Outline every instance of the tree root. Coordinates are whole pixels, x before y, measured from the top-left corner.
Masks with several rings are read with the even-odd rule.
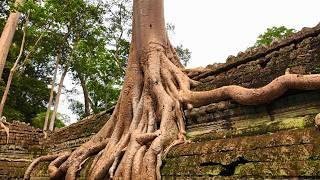
[[[67,152],[60,154],[59,157],[58,157],[53,161],[49,164],[48,169],[49,174],[51,179],[59,179],[63,174],[59,171],[58,167],[69,157],[71,153],[70,152]]]
[[[108,141],[108,139],[105,140],[86,147],[82,147],[83,149],[80,148],[71,155],[70,159],[74,160],[71,162],[68,158],[68,161],[64,161],[67,159],[61,160],[65,162],[58,163],[56,167],[57,167],[51,175],[50,173],[50,178],[55,177],[59,178],[66,173],[66,178],[72,179],[76,179],[76,173],[81,167],[85,160],[91,156],[101,151],[106,145]]]
[[[320,130],[320,113],[316,115],[315,118],[315,127]]]
[[[233,85],[229,86],[226,86],[209,91],[193,92],[188,90],[180,93],[184,103],[191,104],[196,107],[216,102],[227,100],[233,100],[240,104],[247,105],[255,105],[268,103],[279,97],[284,94],[287,90],[291,89],[306,90],[313,90],[320,89],[320,75],[316,74],[310,75],[286,74],[277,78],[265,86],[260,88],[254,89],[243,88],[243,87]]]
[[[10,133],[9,135],[9,128],[3,123],[5,122],[2,122],[3,117],[0,121],[0,127],[3,128],[6,134],[6,144],[10,143],[9,142]]]
[[[47,139],[48,137],[48,132],[47,131],[43,131],[43,136],[44,134],[43,139]]]
[[[48,161],[53,161],[50,165],[49,164],[49,168],[53,165],[52,163],[57,162],[52,160],[54,160],[58,158],[61,159],[59,158],[60,156],[64,157],[70,155],[70,152],[63,152],[63,153],[51,155],[48,155],[39,157],[32,161],[32,163],[30,164],[25,172],[24,177],[23,179],[25,180],[29,180],[30,178],[30,176],[32,172],[33,168],[41,162]]]
[[[196,67],[198,68],[188,69],[183,69],[182,71],[187,74],[189,78],[192,78],[198,76],[198,75],[208,71],[210,71],[210,69],[202,67]]]

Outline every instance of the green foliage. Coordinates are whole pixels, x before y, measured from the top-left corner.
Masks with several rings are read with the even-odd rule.
[[[185,66],[190,62],[192,52],[191,54],[191,52],[188,48],[184,48],[182,44],[181,44],[177,46],[176,45],[175,49],[179,58],[180,58],[181,63]],[[166,26],[166,28],[168,32],[169,36],[173,36],[175,33],[175,25],[171,24],[172,23],[167,23]]]
[[[259,35],[257,40],[255,44],[256,48],[258,46],[265,45],[269,45],[271,44],[273,40],[279,40],[283,39],[296,31],[295,29],[286,28],[285,26],[275,27],[268,28],[267,29],[264,33]]]
[[[319,74],[320,72],[320,67],[315,67],[313,71],[311,72],[314,74]]]
[[[184,66],[188,66],[187,65],[189,62],[191,58],[191,52],[188,48],[184,48],[182,44],[179,45],[175,48],[177,53],[179,57],[181,62],[182,62]]]
[[[80,119],[82,119],[85,112],[84,111],[84,104],[77,100],[73,99],[69,99],[69,108],[74,114],[78,115]]]
[[[52,76],[53,68],[58,51],[62,51],[62,60],[59,68],[61,69],[68,66],[75,83],[79,85],[79,76],[83,77],[91,95],[94,112],[98,111],[104,107],[109,107],[115,102],[118,96],[119,87],[122,84],[129,46],[128,42],[125,38],[128,30],[123,28],[126,23],[131,17],[130,11],[126,10],[128,1],[108,1],[107,4],[97,1],[78,0],[66,1],[56,0],[38,1],[30,0],[25,2],[24,6],[18,8],[19,12],[23,12],[23,19],[28,13],[29,19],[27,34],[26,49],[23,56],[31,49],[36,39],[42,34],[44,35],[40,47],[34,50],[36,52],[28,62],[27,66],[22,73],[15,75],[13,85],[9,95],[8,100],[4,114],[8,116],[8,119],[15,118],[28,122],[37,114],[44,111],[48,99],[49,91],[46,86],[51,82],[48,76]],[[22,36],[21,25],[16,33],[15,39],[8,58],[9,60],[6,66],[4,78],[5,81],[16,57],[18,53]],[[3,18],[0,22],[3,27],[7,17],[9,5],[7,2],[7,9],[3,8],[0,13]],[[76,104],[72,109],[80,116],[83,111],[79,111],[83,106]],[[5,83],[3,83],[0,88],[3,89]],[[22,98],[27,95],[29,99]],[[105,16],[107,10],[109,15]],[[27,82],[25,77],[29,77]],[[30,82],[33,77],[34,82]],[[105,98],[107,93],[109,98]],[[16,111],[20,113],[12,113]],[[32,93],[36,90],[35,94]]]
[[[91,20],[92,25],[92,29],[79,29],[73,33],[76,34],[84,34],[73,40],[74,44],[74,47],[72,51],[72,59],[76,59],[76,61],[72,61],[71,67],[73,79],[76,83],[84,88],[86,87],[88,90],[90,102],[91,112],[96,113],[104,109],[108,109],[116,103],[122,85],[129,52],[130,43],[129,43],[131,27],[130,21],[131,17],[131,11],[129,1],[124,0],[120,1],[109,0],[104,6],[105,7],[98,17],[104,17],[105,19],[102,24],[100,21]],[[72,111],[80,116],[82,116],[81,112],[84,113],[84,105],[81,106],[79,101],[72,99],[70,107]],[[80,83],[82,78],[84,82]]]
[[[6,105],[5,107],[4,114],[8,119],[22,120],[26,122],[30,122],[30,121],[36,114],[40,112],[45,111],[45,100],[49,98],[47,86],[45,82],[38,80],[36,76],[32,76],[33,70],[35,70],[31,68],[27,68],[26,73],[20,74],[22,73],[16,75],[13,81]],[[14,109],[18,112],[24,116],[20,119],[16,119],[16,114],[10,114],[6,109],[8,108]]]
[[[50,84],[55,65],[55,61],[58,53],[62,52],[62,59],[59,65],[59,72],[67,66],[69,70],[68,77],[72,79],[77,90],[80,86],[87,88],[90,102],[90,112],[95,113],[112,107],[117,101],[124,79],[130,45],[132,11],[131,6],[131,0],[109,0],[105,1],[95,0],[48,0],[44,1],[32,0],[25,1],[24,5],[20,7],[13,7],[13,1],[0,1],[0,31],[2,31],[10,10],[16,9],[23,13],[10,50],[3,77],[4,81],[0,83],[0,93],[3,93],[4,87],[11,68],[19,52],[22,36],[22,23],[28,14],[29,23],[27,28],[26,43],[26,47],[23,53],[22,60],[32,49],[34,52],[27,62],[25,67],[15,74],[5,107],[4,114],[8,120],[19,120],[34,124],[35,126],[40,127],[40,120],[37,125],[35,118],[39,120],[41,113],[46,111],[47,102],[49,98],[49,92],[48,85]],[[70,91],[68,99],[71,104],[69,108],[81,118],[84,114],[84,105],[74,93]],[[190,51],[181,45],[176,48],[178,54],[185,65],[189,62],[191,55]],[[32,46],[41,34],[43,37],[38,47]],[[174,31],[174,25],[170,24],[168,28]],[[82,83],[80,79],[84,79]]]
[[[47,58],[49,54],[45,45],[40,43],[40,46],[34,47],[35,42],[39,38],[41,31],[40,25],[35,23],[30,19],[26,33],[27,40],[26,43],[26,47],[23,52],[21,59],[25,59],[26,55],[32,51],[34,52],[26,62],[26,65],[15,73],[4,110],[4,116],[7,116],[8,121],[15,120],[26,121],[24,122],[30,123],[32,118],[37,114],[45,110],[46,102],[48,98],[48,93],[49,91],[47,87],[48,82],[47,73],[51,71],[51,70],[47,65],[49,58]],[[12,43],[4,70],[3,79],[0,83],[0,93],[2,96],[10,70],[19,53],[22,37],[22,27],[25,22],[26,15],[23,14]],[[13,7],[11,1],[1,1],[2,8],[0,8],[0,31],[2,31],[6,22],[8,16],[10,12],[8,9]],[[26,7],[19,7],[19,10],[25,10]],[[43,38],[48,39],[46,35]]]
[[[38,113],[33,119],[32,117],[31,125],[37,128],[39,128],[43,129],[44,122],[45,120],[46,112],[40,112],[42,113]],[[58,113],[57,116],[55,123],[55,127],[60,128],[65,127],[65,122],[68,122],[68,119],[64,116]]]

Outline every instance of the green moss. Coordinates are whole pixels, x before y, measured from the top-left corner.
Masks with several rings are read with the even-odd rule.
[[[161,174],[164,175],[184,176],[190,176],[188,175],[197,176],[215,176],[220,174],[223,169],[222,165],[207,165],[209,166],[202,165],[200,166],[199,164],[194,166],[185,166],[181,164],[177,164],[173,163],[169,164],[168,163],[167,161],[164,166],[161,169]]]
[[[236,175],[243,176],[249,176],[270,177],[316,177],[320,175],[320,162],[319,160],[315,161],[311,161],[307,160],[309,161],[286,161],[266,162],[262,162],[248,163],[237,167],[235,173]]]
[[[214,166],[212,169],[207,171],[206,174],[210,176],[216,176],[220,174],[223,169],[223,167],[221,166]]]
[[[191,133],[194,135],[188,135],[192,141],[202,141],[220,139],[230,138],[235,137],[248,136],[264,134],[268,133],[272,133],[283,130],[294,129],[302,129],[308,127],[313,127],[314,125],[314,120],[315,115],[305,115],[307,116],[293,117],[284,118],[286,117],[279,118],[273,121],[266,121],[263,123],[250,123],[253,124],[245,128],[238,129],[224,130],[216,131],[204,134],[197,133],[201,135],[196,136],[195,133]]]
[[[32,172],[31,177],[49,177],[49,175],[47,171],[49,169],[47,169],[50,162],[40,162],[35,168]]]
[[[287,171],[283,169],[279,169],[279,176],[288,176],[289,175]]]
[[[44,147],[37,145],[33,145],[35,146],[30,146],[28,150],[30,153],[30,158],[32,158],[32,159],[40,156],[43,155],[47,154],[47,149],[44,148]]]
[[[283,129],[300,128],[304,128],[306,124],[305,122],[305,118],[304,117],[301,117],[297,118],[288,118],[284,119],[275,125],[279,129]]]
[[[252,163],[246,163],[248,164],[243,165],[245,164],[241,164],[235,167],[234,175],[241,175],[241,172],[247,169],[251,169],[255,167],[254,166]]]
[[[320,72],[320,67],[315,67],[312,71],[313,74],[319,74]]]

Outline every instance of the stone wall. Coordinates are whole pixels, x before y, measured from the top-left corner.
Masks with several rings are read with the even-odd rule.
[[[175,147],[170,153],[165,160],[162,169],[162,174],[164,179],[171,178],[183,179],[190,178],[199,178],[206,179],[210,177],[214,177],[218,179],[258,178],[263,179],[268,178],[276,179],[300,177],[301,178],[320,178],[320,150],[319,146],[320,140],[319,138],[320,134],[315,128],[305,128],[303,129],[295,129],[283,131],[279,131],[274,133],[266,133],[261,135],[225,138],[214,140],[210,140],[196,142]]]
[[[223,179],[246,178],[320,178],[320,133],[314,126],[314,116],[320,112],[320,91],[298,91],[292,90],[269,104],[254,106],[244,106],[231,101],[224,101],[186,111],[187,136],[193,142],[174,147],[164,160],[161,172],[164,179],[203,179],[212,178]],[[306,28],[302,31],[295,34],[287,39],[267,47],[248,50],[244,53],[239,53],[237,57],[230,56],[225,64],[207,66],[212,69],[193,78],[203,83],[193,89],[200,91],[212,89],[227,85],[235,84],[253,88],[260,87],[270,82],[277,77],[283,75],[288,67],[291,73],[307,74],[312,73],[320,73],[320,25],[314,28]],[[10,145],[1,145],[0,160],[0,179],[6,175],[3,171],[9,171],[7,167],[9,163],[13,162],[17,159],[24,159],[24,164],[15,165],[10,169],[21,173],[32,158],[44,153],[54,153],[75,148],[86,141],[102,127],[109,117],[109,113],[105,112],[88,118],[70,126],[63,128],[52,134],[45,140],[38,140],[42,138],[41,130],[30,130],[34,136],[33,140],[23,141],[23,138],[19,140],[19,136],[29,137],[29,130],[11,131],[12,135],[18,137],[11,145],[23,147],[20,154],[14,150],[8,150]],[[32,177],[36,179],[48,179],[46,168],[49,163],[40,163],[32,173]],[[79,176],[84,180],[87,169],[90,165],[91,160],[88,160]],[[19,177],[8,172],[6,177]],[[0,141],[4,138],[3,132]]]
[[[164,162],[162,169],[163,176],[167,178],[205,178],[214,177],[220,179],[249,178],[289,178],[298,177],[311,178],[320,177],[320,131],[314,127],[314,118],[316,114],[320,112],[320,91],[313,91],[309,92],[301,92],[297,94],[288,94],[267,105],[255,106],[244,106],[227,102],[222,102],[195,109],[188,113],[188,123],[193,125],[188,125],[188,136],[193,142],[175,147],[168,155]]]
[[[176,146],[165,159],[162,168],[163,179],[173,178],[178,179],[200,179],[215,178],[219,179],[264,178],[280,179],[287,178],[320,178],[320,132],[314,126],[314,116],[320,112],[320,91],[302,91],[292,90],[269,104],[254,106],[240,105],[231,101],[224,101],[186,111],[188,136],[192,143]],[[214,66],[208,66],[210,70],[193,78],[203,83],[194,88],[199,91],[209,90],[233,84],[251,88],[257,88],[267,84],[284,73],[289,67],[290,73],[305,74],[320,73],[320,24],[314,28],[307,28],[283,41],[272,45],[267,48],[251,49],[244,53],[239,53],[237,57],[230,56],[225,64],[221,64]]]
[[[41,130],[30,127],[29,125],[17,122],[11,123],[6,123],[7,127],[10,129],[9,134],[9,141],[7,145],[7,137],[5,132],[2,128],[0,131],[0,179],[7,179],[11,178],[14,179],[23,177],[24,172],[27,165],[31,163],[32,159],[41,155],[45,153],[43,148],[40,145],[40,140],[43,136]]]
[[[48,151],[52,153],[56,153],[67,150],[72,150],[88,140],[93,135],[99,131],[100,129],[106,122],[109,118],[110,112],[109,113],[105,112],[103,112],[96,115],[93,115],[86,118],[80,121],[79,122],[58,130],[55,132],[49,135],[47,139],[43,141],[43,145],[47,146]]]
[[[10,123],[5,123],[10,130],[9,143],[6,143],[6,133],[2,130],[0,130],[0,179],[22,179],[27,166],[31,163],[34,158],[51,153],[56,153],[62,151],[75,149],[77,147],[88,140],[93,134],[97,133],[104,124],[109,118],[110,111],[108,112],[103,112],[96,115],[93,115],[67,127],[62,128],[51,134],[45,139],[42,130],[34,128],[26,124],[18,122]],[[36,175],[32,179],[49,179],[46,170],[39,170],[35,170]],[[44,168],[47,166],[39,166]],[[42,178],[41,174],[45,174]]]
[[[239,53],[237,57],[231,56],[227,59],[227,63],[216,66],[207,66],[213,68],[213,69],[197,76],[193,78],[199,81],[203,83],[194,89],[201,91],[204,90],[208,90],[228,85],[239,85],[246,87],[254,88],[263,86],[267,84],[277,77],[283,75],[288,67],[291,73],[303,74],[316,73],[320,73],[320,24],[313,28],[305,28],[301,31],[282,41],[274,44],[268,48],[264,47],[253,49],[252,48],[245,53]]]
[[[176,146],[165,159],[162,168],[163,179],[173,178],[178,179],[184,179],[188,178],[199,179],[215,178],[219,179],[264,178],[320,178],[320,132],[314,126],[314,118],[320,111],[320,91],[302,91],[292,90],[269,104],[254,106],[241,105],[231,101],[224,101],[186,111],[188,136],[192,143]],[[244,53],[239,53],[237,57],[230,56],[225,64],[221,64],[214,66],[208,66],[210,70],[193,78],[203,83],[194,89],[200,91],[213,89],[228,85],[238,85],[250,88],[262,87],[283,74],[289,67],[290,73],[305,74],[320,73],[320,24],[314,28],[307,28],[283,41],[272,45],[267,48],[251,49]]]

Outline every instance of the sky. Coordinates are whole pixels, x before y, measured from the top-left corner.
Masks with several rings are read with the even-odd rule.
[[[171,40],[174,45],[181,44],[192,52],[192,56],[188,67],[192,67],[205,66],[209,64],[225,62],[226,58],[230,55],[236,55],[238,52],[243,51],[254,44],[259,34],[263,33],[268,28],[274,26],[284,26],[298,30],[304,27],[312,27],[317,25],[320,21],[320,14],[319,10],[320,4],[320,0],[165,0],[165,17],[167,22],[175,25],[175,34],[172,35]],[[60,112],[70,116],[71,122],[75,122],[77,117],[73,115],[69,109],[66,97],[62,95],[62,100],[58,110]],[[81,91],[78,99],[83,99]],[[71,83],[66,85],[67,88],[72,86]]]
[[[172,37],[173,44],[181,44],[185,47],[190,49],[192,53],[191,61],[189,67],[205,66],[217,62],[224,62],[229,55],[236,55],[238,52],[243,51],[254,44],[259,34],[263,33],[268,28],[274,26],[284,26],[298,30],[304,27],[312,27],[316,25],[320,22],[320,14],[319,10],[320,4],[320,0],[165,0],[165,15],[166,21],[175,25],[175,33]]]

